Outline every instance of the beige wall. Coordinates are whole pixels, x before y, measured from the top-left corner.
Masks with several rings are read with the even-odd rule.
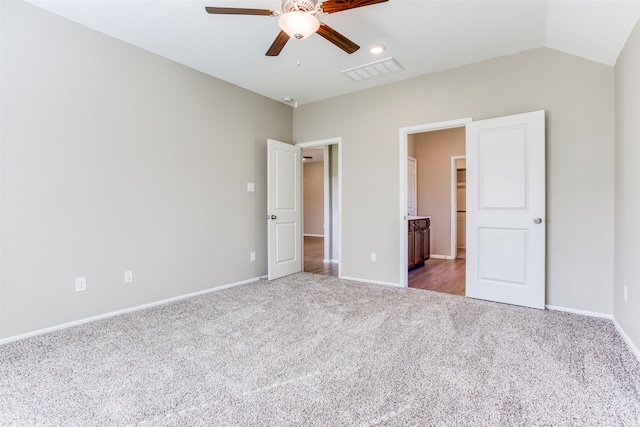
[[[451,156],[463,156],[465,152],[465,127],[457,128],[416,134],[416,157],[418,161],[417,185],[418,193],[418,215],[431,216],[431,254],[438,256],[452,257],[451,248]]]
[[[634,343],[637,353],[640,348],[640,278],[637,267],[640,256],[640,192],[638,188],[640,181],[640,168],[638,164],[640,157],[640,78],[640,22],[632,32],[617,62],[615,69],[615,136],[615,243],[614,247],[615,271],[615,283],[613,291],[614,301],[614,317],[630,340]],[[628,301],[624,301],[624,285],[628,290]]]
[[[2,1],[1,147],[1,215],[0,338],[8,337],[93,316],[258,277],[266,273],[266,138],[291,141],[292,108],[120,42],[22,2]],[[87,292],[74,293],[74,277],[87,276]],[[133,269],[135,283],[123,285],[123,271]],[[246,182],[256,182],[256,193],[247,193]],[[258,254],[255,263],[250,261],[251,250]]]
[[[490,60],[301,106],[294,111],[294,140],[305,141],[340,136],[343,142],[342,272],[344,276],[399,284],[400,223],[399,206],[399,128],[468,117],[476,120],[546,109],[547,137],[547,304],[568,308],[609,314],[613,312],[613,116],[614,68],[549,49],[542,48]],[[377,262],[370,262],[370,252],[377,252]]]
[[[304,195],[304,235],[315,235],[324,236],[324,231],[323,225],[324,221],[324,162],[305,162],[303,167]]]

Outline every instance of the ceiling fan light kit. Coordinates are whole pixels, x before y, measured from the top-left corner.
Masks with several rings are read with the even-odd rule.
[[[301,40],[317,32],[317,31],[320,26],[318,19],[314,16],[304,11],[294,11],[292,12],[288,12],[280,16],[278,23],[280,27],[289,37]]]

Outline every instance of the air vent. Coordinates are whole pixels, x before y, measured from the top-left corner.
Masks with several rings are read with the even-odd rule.
[[[401,64],[393,57],[384,59],[367,64],[342,71],[342,73],[357,82],[405,70],[404,69]]]

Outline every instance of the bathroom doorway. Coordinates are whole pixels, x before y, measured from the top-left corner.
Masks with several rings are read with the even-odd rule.
[[[465,295],[466,203],[465,127],[458,127],[449,129],[437,130],[409,135],[407,143],[407,155],[417,159],[417,175],[416,184],[418,217],[428,217],[430,221],[430,255],[424,263],[408,270],[408,287],[429,290],[458,295]]]

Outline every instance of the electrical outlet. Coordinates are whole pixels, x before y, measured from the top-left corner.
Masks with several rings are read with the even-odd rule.
[[[250,261],[256,261],[256,254],[255,252],[251,252],[250,255]]]
[[[124,272],[124,283],[132,283],[133,281],[133,272],[130,270]]]
[[[628,289],[627,285],[624,285],[624,302],[626,303],[628,300]]]
[[[255,183],[252,182],[248,182],[247,185],[247,192],[255,192]]]
[[[86,291],[86,277],[80,277],[75,279],[75,291],[78,292]]]
[[[371,260],[372,262],[376,262],[377,260],[377,254],[374,252],[372,252],[371,255]]]

